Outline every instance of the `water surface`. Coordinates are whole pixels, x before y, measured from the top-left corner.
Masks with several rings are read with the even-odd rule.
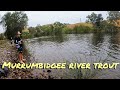
[[[50,63],[54,63],[67,61],[71,62],[75,61],[80,62],[97,62],[101,61],[112,62],[119,62],[120,60],[120,33],[115,33],[117,34],[111,33],[113,34],[97,33],[91,33],[89,34],[70,34],[66,35],[66,34],[58,36],[45,36],[37,38],[32,39],[28,39],[26,43],[27,48],[35,59],[34,63],[35,62]],[[105,71],[107,70],[102,71],[102,75],[98,74],[97,77],[98,78],[119,78],[120,72],[118,67],[116,70],[112,70]],[[56,73],[59,74],[61,73]],[[103,74],[104,72],[104,76]]]

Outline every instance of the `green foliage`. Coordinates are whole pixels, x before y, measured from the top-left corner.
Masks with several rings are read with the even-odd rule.
[[[91,22],[94,26],[94,28],[99,29],[102,21],[103,21],[103,19],[102,14],[96,14],[93,12],[92,14],[87,16],[88,19],[87,22]]]
[[[108,11],[108,15],[107,20],[103,20],[102,14],[95,14],[94,12],[90,15],[87,16],[88,20],[85,22],[89,22],[93,24],[94,26],[94,32],[117,32],[119,28],[116,26],[117,20],[120,20],[120,12],[118,11]]]
[[[101,28],[102,30],[102,32],[108,32],[106,33],[113,32],[117,32],[118,31],[116,26],[112,24],[107,22],[108,21],[105,21],[101,22],[100,30]]]
[[[72,29],[71,29],[67,27],[63,28],[63,33],[68,34],[76,34],[85,33],[89,33],[93,32],[93,28],[88,26],[84,26],[80,25],[81,26],[76,26]]]
[[[40,26],[42,25],[39,25],[35,27],[30,27],[28,28],[31,35],[33,37],[48,36],[49,35],[54,36],[58,36],[64,34],[74,34],[85,33],[89,33],[93,32],[94,28],[90,26],[86,26],[82,25],[76,26],[73,28],[71,28],[67,27],[68,24],[63,23],[65,24],[58,22],[54,22],[56,23]]]
[[[12,12],[8,12],[5,14],[4,15],[2,18],[1,23],[5,28],[5,35],[9,40],[12,36],[13,38],[19,30],[21,32],[23,30],[24,26],[27,26],[28,17],[27,16],[25,13],[20,11],[21,12],[14,11],[16,12],[10,13]]]
[[[73,31],[71,28],[65,27],[62,29],[62,33],[68,34],[72,34],[72,30]]]
[[[53,29],[54,35],[57,35],[62,34],[62,30],[65,26],[65,25],[59,22],[55,22],[53,25]]]
[[[96,23],[96,26],[100,28],[101,23],[103,20],[102,14],[98,14],[96,21],[95,25]]]
[[[110,21],[110,23],[114,24],[116,21],[120,19],[120,12],[118,11],[108,11],[108,15],[110,15],[106,18]]]
[[[22,38],[25,39],[32,38],[32,35],[30,33],[24,32],[22,34]]]
[[[117,23],[119,22],[116,20],[120,20],[120,12],[118,11],[108,11],[108,15],[107,19],[109,22],[109,23],[108,27],[110,32],[117,32],[119,28],[120,27],[116,26],[116,22]]]
[[[86,18],[88,18],[87,22],[92,22],[90,23],[95,24],[97,18],[97,14],[96,14],[93,12],[92,14],[87,16]]]
[[[62,30],[65,26],[67,24],[63,24],[59,22],[55,22],[54,24],[50,24],[41,26],[42,25],[38,25],[35,27],[29,27],[30,34],[34,37],[46,36],[50,35],[54,36],[52,35],[59,35],[63,33]]]
[[[73,29],[77,35],[77,33],[90,33],[92,30],[93,29],[87,26],[77,26]]]
[[[37,32],[35,28],[36,27],[29,27],[28,30],[29,30],[29,34],[31,34],[31,37],[35,37],[36,32]]]
[[[52,35],[54,33],[53,30],[53,26],[51,25],[44,25],[40,27],[37,31],[38,33],[42,33],[39,35],[49,36],[47,35]]]

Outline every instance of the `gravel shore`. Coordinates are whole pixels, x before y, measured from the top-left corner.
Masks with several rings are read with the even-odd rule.
[[[15,50],[15,46],[12,46],[10,42],[11,41],[5,40],[0,40],[0,64],[4,64],[2,63],[7,62],[17,63],[18,62],[18,58],[17,55],[18,57],[17,53],[18,55],[16,48]],[[1,79],[48,79],[48,77],[47,73],[44,72],[40,73],[36,76],[32,73],[32,70],[18,69],[9,69],[9,72],[7,77],[1,77]],[[28,58],[31,56],[24,56],[25,59],[28,60]],[[30,60],[29,61],[30,63]]]

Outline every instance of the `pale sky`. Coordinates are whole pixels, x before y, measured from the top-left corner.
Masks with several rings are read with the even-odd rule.
[[[27,15],[29,20],[28,22],[28,26],[36,26],[38,24],[42,25],[54,23],[54,22],[58,21],[62,23],[68,23],[72,24],[74,23],[78,23],[80,22],[80,18],[81,18],[81,22],[85,22],[86,20],[86,16],[90,15],[92,12],[96,13],[97,14],[102,14],[103,18],[106,19],[107,15],[107,11],[26,11],[25,12]],[[9,11],[0,11],[0,18],[7,12]],[[4,32],[2,25],[0,25],[0,33],[3,32]],[[14,11],[10,11],[8,12],[12,12]]]

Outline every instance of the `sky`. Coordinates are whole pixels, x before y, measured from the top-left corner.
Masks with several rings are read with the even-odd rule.
[[[107,11],[25,11],[25,12],[27,15],[29,20],[28,21],[28,26],[33,26],[33,27],[38,25],[38,24],[42,25],[54,23],[54,22],[58,21],[62,23],[67,23],[72,24],[81,22],[85,22],[87,18],[85,17],[91,14],[93,12],[97,14],[102,14],[103,18],[106,19],[107,15]],[[13,11],[0,11],[0,19],[5,13],[10,12],[15,12]],[[0,26],[0,33],[4,32],[4,30],[1,24]]]

